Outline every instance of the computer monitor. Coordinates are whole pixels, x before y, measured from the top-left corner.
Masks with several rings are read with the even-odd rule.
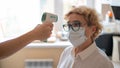
[[[112,10],[114,15],[115,20],[120,20],[120,6],[115,5],[111,5]]]

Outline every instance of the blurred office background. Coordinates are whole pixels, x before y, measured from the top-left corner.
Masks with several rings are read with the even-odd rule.
[[[114,45],[120,45],[119,42],[120,40],[118,39],[120,35],[119,36],[120,30],[120,15],[119,13],[117,19],[113,10],[112,6],[119,7],[115,9],[118,9],[117,11],[115,10],[116,14],[118,12],[120,12],[120,1],[118,0],[0,0],[0,42],[13,38],[17,37],[31,30],[38,24],[42,24],[41,19],[41,17],[44,12],[48,12],[57,14],[59,18],[58,17],[58,22],[55,22],[54,24],[54,28],[53,33],[49,39],[45,42],[43,42],[38,40],[32,41],[34,42],[30,44],[13,55],[5,59],[1,60],[0,61],[0,68],[56,68],[57,64],[59,60],[60,55],[64,48],[71,45],[68,41],[67,37],[67,33],[63,30],[62,25],[63,23],[67,23],[66,22],[64,19],[64,15],[69,11],[72,6],[78,6],[83,5],[88,6],[95,9],[98,13],[100,18],[100,22],[103,26],[104,27],[99,39],[95,42],[103,44],[103,42],[100,41],[106,38],[110,41],[108,41],[106,42],[106,46],[97,46],[99,47],[105,51],[108,56],[111,60],[112,62],[112,59],[117,62],[118,62],[117,65],[119,66],[119,59],[120,61],[119,55],[119,50],[118,48],[116,52],[116,47],[115,49]],[[108,17],[108,12],[112,12],[112,21],[109,21],[107,15]],[[116,37],[114,39],[115,40],[119,41],[114,43],[113,38],[115,36],[117,36],[117,40]],[[113,56],[113,51],[118,54]],[[102,35],[106,35],[104,36],[101,38]],[[116,57],[117,57],[117,59],[113,59]],[[106,36],[110,36],[108,37],[106,37]]]

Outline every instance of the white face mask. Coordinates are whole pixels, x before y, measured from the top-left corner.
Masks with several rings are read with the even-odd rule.
[[[71,29],[70,28],[69,35],[69,39],[73,46],[75,47],[79,46],[84,43],[87,39],[87,37],[85,35],[85,28],[81,27],[80,28],[77,32],[76,30],[76,32]]]

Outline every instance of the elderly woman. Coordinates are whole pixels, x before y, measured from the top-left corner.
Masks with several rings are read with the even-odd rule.
[[[75,7],[66,14],[65,19],[67,20],[67,24],[64,24],[63,26],[65,30],[69,32],[69,40],[72,44],[74,46],[70,46],[65,49],[62,54],[59,61],[57,68],[114,68],[112,63],[108,58],[104,52],[98,48],[95,42],[96,37],[97,37],[102,30],[102,26],[100,25],[98,17],[96,11],[90,8],[83,6],[79,6],[81,7]]]

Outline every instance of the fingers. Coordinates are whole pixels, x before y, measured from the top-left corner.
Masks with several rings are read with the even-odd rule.
[[[39,40],[37,39],[41,40],[41,41],[50,37],[52,33],[53,28],[53,24],[49,22],[45,22],[47,23],[39,24],[38,24],[32,32],[33,36],[34,34],[34,39],[36,39]]]
[[[44,24],[46,28],[47,26],[50,30],[51,32],[53,29],[53,24],[51,23],[46,23]]]
[[[49,30],[49,34],[48,38],[51,36],[52,32],[50,31]]]
[[[44,22],[46,23],[42,23],[47,26],[53,27],[53,23],[49,22]]]

